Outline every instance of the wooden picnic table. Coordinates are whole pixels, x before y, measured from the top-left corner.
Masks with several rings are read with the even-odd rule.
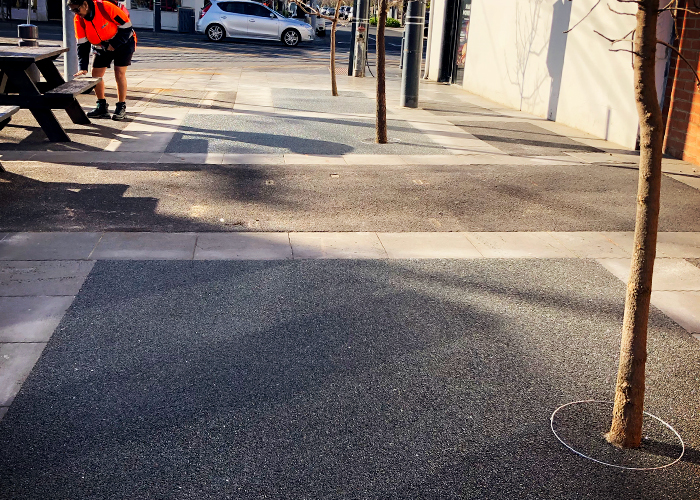
[[[54,64],[55,59],[70,49],[61,47],[27,47],[15,46],[11,47],[0,47],[0,105],[18,106],[31,112],[51,142],[70,142],[70,139],[54,115],[53,110],[64,109],[75,124],[90,124],[91,122],[76,99],[77,95],[92,90],[101,79],[97,78],[81,78],[66,82]],[[45,82],[34,82],[30,77],[28,71],[34,63],[45,80]]]

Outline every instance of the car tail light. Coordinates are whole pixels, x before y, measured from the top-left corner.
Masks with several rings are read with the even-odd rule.
[[[207,12],[211,7],[212,4],[210,3],[207,5],[201,10],[199,18],[201,19]]]

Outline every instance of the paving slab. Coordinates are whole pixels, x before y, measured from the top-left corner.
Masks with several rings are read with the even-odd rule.
[[[164,153],[158,160],[159,163],[174,163],[197,164],[212,164],[217,165],[222,163],[224,155],[221,153]]]
[[[292,259],[292,250],[287,233],[207,233],[198,235],[194,256],[194,260],[265,260]]]
[[[652,291],[652,304],[658,308],[682,327],[689,332],[696,334],[700,334],[700,291],[657,291]]]
[[[690,263],[682,259],[656,258],[654,268],[652,289],[655,291],[700,291],[700,268],[696,267]],[[601,259],[597,261],[624,283],[628,283],[630,268],[630,259]]]
[[[389,258],[394,259],[469,258],[478,258],[482,256],[463,233],[378,233],[379,240],[386,251]]]
[[[104,259],[117,260],[121,259],[136,260],[154,260],[167,259],[192,260],[195,251],[196,233],[157,233],[135,232],[114,232],[112,233],[105,233],[92,254],[92,258],[96,260]]]
[[[631,257],[630,251],[616,244],[607,234],[598,232],[553,232],[549,233],[566,248],[576,256],[582,258],[627,258]]]
[[[692,232],[659,232],[657,238],[657,257],[674,258],[700,258],[700,234]],[[634,232],[618,232],[616,233],[606,233],[617,244],[631,253],[633,249],[634,237]]]
[[[73,300],[72,296],[0,297],[0,342],[47,342]]]
[[[137,498],[374,498],[633,499],[637,500],[690,499],[700,486],[698,401],[696,397],[700,363],[700,344],[656,309],[650,317],[646,410],[671,423],[685,439],[687,456],[671,468],[650,473],[621,471],[587,461],[565,449],[550,432],[550,414],[563,403],[588,398],[610,401],[613,396],[625,286],[592,260],[475,260],[440,261],[338,260],[251,262],[99,262],[0,424],[0,498],[44,499],[49,498]],[[676,453],[673,443],[662,452]]]
[[[47,343],[0,343],[0,406],[8,406],[11,404],[23,383],[31,371]]]
[[[289,238],[291,243],[294,259],[379,259],[386,258],[387,254],[382,245],[376,233],[361,232],[341,233],[327,232],[329,233],[306,232],[302,233],[289,233]]]
[[[73,296],[78,293],[86,277],[94,266],[94,261],[0,261],[0,296]]]
[[[487,258],[551,258],[574,257],[575,255],[550,233],[540,232],[519,233],[499,232],[468,232],[463,233],[481,255]]]
[[[88,259],[101,237],[101,233],[93,232],[49,232],[45,233],[29,232],[9,234],[0,241],[0,260],[73,260]]]

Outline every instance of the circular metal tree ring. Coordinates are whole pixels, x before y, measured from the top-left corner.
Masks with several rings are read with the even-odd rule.
[[[593,456],[578,449],[557,431],[555,423],[556,418],[561,412],[579,405],[606,405],[609,409],[606,414],[611,416],[614,403],[608,401],[590,400],[582,400],[564,404],[555,409],[550,418],[550,423],[551,429],[556,438],[567,448],[576,454],[584,458],[603,465],[620,469],[644,471],[662,469],[667,468],[679,462],[682,458],[685,452],[685,445],[680,435],[671,425],[660,418],[652,414],[645,411],[644,415],[650,418],[646,420],[661,429],[670,431],[677,440],[680,445],[680,454],[673,460],[669,463],[661,465],[646,467],[640,467],[616,464]],[[612,445],[607,444],[608,449],[615,449]],[[619,453],[625,452],[618,449]],[[633,453],[636,450],[628,450]],[[644,447],[644,441],[641,448],[640,449]]]

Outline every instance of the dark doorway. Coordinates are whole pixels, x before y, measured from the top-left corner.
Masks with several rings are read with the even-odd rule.
[[[49,20],[62,20],[62,8],[64,4],[62,0],[47,0],[47,16]]]

